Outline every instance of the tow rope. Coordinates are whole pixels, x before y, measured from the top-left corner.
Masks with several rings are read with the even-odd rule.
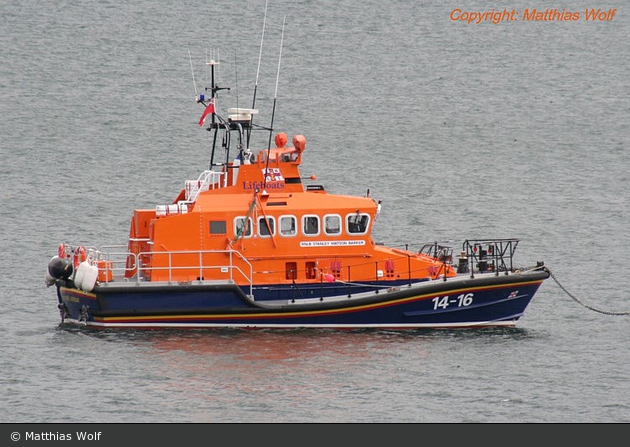
[[[597,309],[583,303],[567,290],[558,280],[550,270],[548,270],[551,277],[562,290],[570,297],[576,302],[582,306],[592,311],[607,315],[613,315],[617,316],[630,315],[630,312],[614,312]]]

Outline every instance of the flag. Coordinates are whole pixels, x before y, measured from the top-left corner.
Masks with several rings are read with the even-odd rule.
[[[201,126],[203,126],[206,118],[208,114],[215,113],[215,110],[214,99],[211,99],[209,103],[203,113],[200,119],[199,124]]]

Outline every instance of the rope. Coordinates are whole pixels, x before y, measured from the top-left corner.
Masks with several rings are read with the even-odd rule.
[[[579,304],[584,307],[588,309],[602,314],[609,315],[621,316],[626,315],[630,315],[630,312],[614,312],[606,311],[594,308],[583,303],[568,291],[557,279],[552,272],[548,270],[551,277],[562,290],[570,297]]]

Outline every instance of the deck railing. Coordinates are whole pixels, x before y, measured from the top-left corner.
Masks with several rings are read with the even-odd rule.
[[[469,269],[472,278],[476,270],[481,273],[488,272],[492,272],[498,275],[501,272],[507,273],[514,270],[514,254],[520,239],[508,238],[510,239],[485,239],[465,240],[462,246],[462,256],[467,262],[467,267],[465,263],[459,264],[463,271],[459,273],[467,273]]]
[[[200,282],[216,280],[225,280],[231,283],[248,284],[251,297],[253,290],[253,266],[240,252],[233,250],[193,250],[171,251],[156,251],[133,253],[126,251],[114,251],[126,248],[122,246],[108,246],[90,251],[90,262],[99,266],[99,280],[102,285],[112,281],[121,281],[134,282],[140,284],[156,272],[167,272],[167,283],[180,282],[178,273],[186,270],[196,272],[196,281]],[[223,258],[225,262],[206,263],[205,258],[210,256]],[[143,260],[155,259],[159,257],[167,261],[155,266]],[[129,275],[130,270],[136,274]]]
[[[200,174],[197,180],[187,180],[185,183],[185,200],[178,202],[180,203],[191,204],[196,201],[200,193],[207,190],[220,188],[222,186],[221,180],[225,173],[217,171],[207,170]]]

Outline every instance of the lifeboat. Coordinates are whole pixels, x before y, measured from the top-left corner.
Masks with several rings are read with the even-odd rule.
[[[383,202],[369,196],[332,194],[321,184],[304,183],[300,168],[304,157],[308,155],[307,138],[298,132],[293,135],[254,123],[258,108],[230,108],[223,114],[218,102],[221,89],[214,82],[214,71],[219,62],[210,61],[213,82],[206,90],[211,95],[196,97],[204,109],[199,125],[212,136],[209,167],[195,179],[184,180],[181,189],[168,201],[148,209],[136,209],[131,213],[128,239],[114,246],[90,247],[64,242],[47,267],[45,283],[55,287],[62,323],[97,328],[376,328],[399,329],[513,326],[520,319],[542,283],[551,275],[542,261],[517,267],[514,254],[520,239],[512,238],[463,239],[455,246],[435,242],[421,245],[412,239],[404,248],[377,244],[372,236]],[[262,132],[267,145],[250,147],[253,132]]]

